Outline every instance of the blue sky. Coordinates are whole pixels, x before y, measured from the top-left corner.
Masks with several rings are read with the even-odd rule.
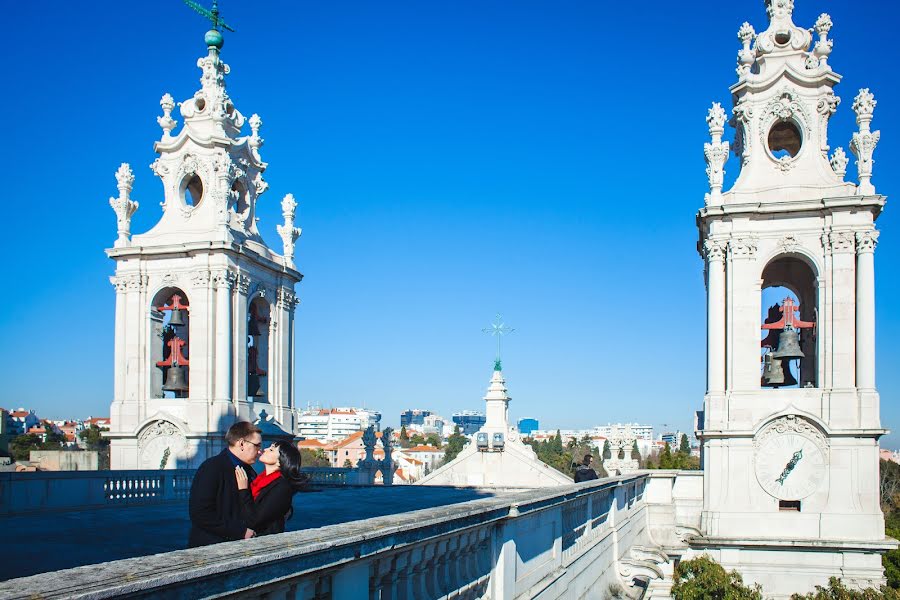
[[[443,412],[481,408],[496,345],[482,331],[499,311],[515,330],[503,347],[513,417],[536,416],[544,427],[580,427],[625,420],[689,429],[705,388],[705,299],[694,217],[707,188],[701,145],[708,139],[705,114],[712,100],[729,107],[740,24],[746,19],[760,31],[767,25],[762,0],[716,3],[461,0],[456,2],[265,2],[253,4],[222,0],[221,11],[238,33],[227,35],[223,58],[232,66],[228,89],[241,112],[261,114],[270,189],[260,204],[260,228],[276,249],[281,196],[291,191],[299,201],[297,263],[304,274],[297,317],[297,402],[380,408],[391,425],[408,406]],[[131,231],[144,232],[160,217],[161,186],[150,171],[162,93],[186,100],[198,87],[204,21],[176,0],[149,3],[19,3],[6,9],[12,26],[0,40],[6,85],[0,101],[7,139],[0,150],[6,170],[6,309],[0,318],[3,334],[1,407],[27,406],[50,418],[108,414],[112,390],[113,290],[107,280],[115,265],[102,252],[116,239],[115,217],[106,200],[116,193],[114,173],[120,162],[131,162],[137,176],[133,197],[141,203]],[[850,105],[859,87],[870,87],[878,100],[873,127],[884,132],[875,155],[875,186],[889,196],[900,190],[897,171],[900,94],[895,73],[897,4],[868,1],[796,1],[795,22],[809,28],[822,10],[834,18],[832,66],[845,77],[837,92],[844,100],[831,124],[831,146],[846,146],[855,125]],[[900,428],[899,223],[891,201],[877,224],[884,231],[876,254],[878,379],[885,427]],[[733,156],[726,165],[726,184],[738,174]],[[900,437],[891,435],[883,445],[900,447]]]

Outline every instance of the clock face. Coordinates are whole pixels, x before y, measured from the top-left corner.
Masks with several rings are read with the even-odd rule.
[[[184,458],[186,442],[182,436],[176,435],[161,435],[153,438],[146,443],[141,450],[141,466],[145,469],[172,469],[177,468],[178,459]]]
[[[776,498],[783,500],[797,500],[810,496],[819,486],[825,477],[825,458],[818,445],[806,436],[796,433],[776,434],[768,439],[758,448],[755,463],[756,478],[765,491]]]

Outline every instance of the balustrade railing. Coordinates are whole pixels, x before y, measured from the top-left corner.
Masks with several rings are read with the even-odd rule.
[[[651,476],[643,473],[586,483],[519,492],[463,503],[229,543],[107,563],[100,569],[84,567],[0,583],[0,597],[85,598],[288,598],[300,600],[372,600],[533,597],[552,598],[584,597],[588,591],[648,583],[646,574],[640,582],[636,574],[661,572],[646,556],[658,556],[663,563],[666,555],[647,548],[652,546],[645,490],[650,483],[664,489],[653,493],[650,502],[663,501],[677,474]],[[675,523],[656,523],[657,527],[675,528]],[[641,560],[634,559],[635,548],[641,553]]]

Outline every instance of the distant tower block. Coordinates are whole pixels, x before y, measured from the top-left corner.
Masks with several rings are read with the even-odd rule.
[[[146,233],[131,236],[130,220],[138,205],[130,197],[135,178],[127,164],[116,172],[119,195],[109,201],[116,214],[118,238],[107,254],[117,262],[112,282],[116,289],[114,397],[111,408],[111,465],[113,469],[194,467],[223,448],[223,434],[235,420],[264,421],[266,435],[293,435],[295,427],[293,381],[295,285],[303,277],[294,267],[294,245],[301,231],[294,226],[296,202],[290,195],[281,203],[286,221],[277,228],[287,252],[279,256],[264,242],[257,227],[256,202],[269,186],[262,176],[267,166],[261,159],[260,119],[255,114],[247,121],[228,96],[224,82],[230,68],[220,60],[222,34],[214,29],[206,34],[208,53],[196,62],[202,73],[200,90],[179,105],[184,124],[179,132],[172,112],[176,105],[170,94],[162,96],[161,137],[153,146],[159,156],[150,167],[163,184],[161,220]]]
[[[704,259],[707,294],[707,389],[697,426],[705,475],[702,534],[692,540],[692,552],[709,554],[750,581],[761,583],[766,596],[784,597],[827,584],[829,576],[840,576],[847,584],[867,586],[883,582],[880,553],[896,546],[884,540],[884,518],[879,506],[878,438],[883,435],[875,380],[874,251],[878,237],[874,224],[886,201],[872,184],[873,153],[881,133],[870,129],[876,102],[868,89],[861,90],[852,104],[859,130],[850,141],[850,149],[857,157],[858,185],[844,180],[848,159],[843,149],[829,146],[828,124],[841,102],[832,89],[842,78],[831,69],[831,18],[823,13],[810,31],[792,23],[793,0],[765,0],[770,26],[758,35],[747,22],[739,30],[737,82],[730,89],[734,104],[730,115],[716,102],[706,116],[711,140],[704,146],[710,190],[698,215],[700,253]],[[731,190],[722,191],[728,153],[734,151],[739,174]],[[733,148],[723,138],[726,122],[736,129]]]

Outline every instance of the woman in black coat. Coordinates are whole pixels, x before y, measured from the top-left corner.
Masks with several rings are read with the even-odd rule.
[[[262,452],[258,460],[265,465],[265,471],[250,482],[243,470],[237,468],[235,472],[242,516],[248,527],[256,532],[257,536],[284,532],[285,522],[291,516],[293,495],[306,484],[307,477],[300,472],[301,461],[299,450],[288,442],[276,441]]]

